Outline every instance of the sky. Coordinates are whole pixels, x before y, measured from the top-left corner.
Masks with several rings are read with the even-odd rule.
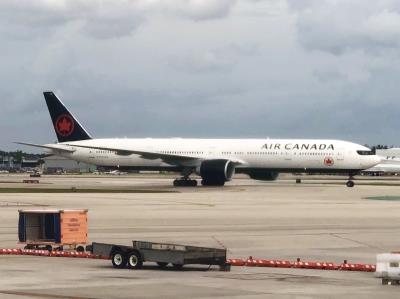
[[[1,0],[0,6],[0,150],[30,149],[12,143],[16,141],[51,143],[56,140],[42,91],[53,90],[94,137],[111,137],[316,138],[342,139],[363,144],[400,145],[400,0],[86,0]]]

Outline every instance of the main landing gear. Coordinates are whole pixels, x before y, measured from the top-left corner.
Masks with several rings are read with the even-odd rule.
[[[354,180],[354,179],[353,175],[349,175],[349,179],[346,183],[346,186],[349,187],[354,187],[355,184],[353,180]]]
[[[192,168],[185,168],[182,172],[182,177],[173,181],[173,185],[176,187],[196,187],[197,185],[197,181],[193,179],[189,179],[191,178],[189,176],[192,174],[193,170]]]
[[[176,179],[173,181],[173,185],[176,187],[196,187],[197,185],[197,181],[189,178],[185,178],[183,177],[179,179]]]

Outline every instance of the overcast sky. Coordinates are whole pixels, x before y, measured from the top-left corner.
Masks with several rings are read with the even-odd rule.
[[[168,0],[1,0],[0,5],[0,150],[29,149],[14,145],[13,141],[48,143],[56,140],[42,94],[44,90],[54,90],[94,137],[224,137],[333,138],[371,144],[379,143],[400,145],[400,0],[390,0]]]

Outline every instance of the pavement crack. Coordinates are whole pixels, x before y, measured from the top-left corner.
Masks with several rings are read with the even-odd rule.
[[[337,238],[344,240],[350,241],[359,245],[362,245],[371,248],[377,249],[384,250],[384,248],[377,246],[376,246],[366,243],[349,238],[342,236],[338,235],[340,234],[331,233],[328,235],[330,235]]]

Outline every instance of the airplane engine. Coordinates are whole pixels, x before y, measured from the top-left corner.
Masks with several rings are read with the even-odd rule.
[[[276,180],[279,174],[278,172],[268,171],[258,170],[254,170],[256,171],[249,172],[248,174],[252,179],[266,181],[271,181]]]
[[[202,178],[202,185],[215,186],[222,186],[227,181],[231,180],[235,172],[235,165],[231,161],[223,159],[215,159],[213,160],[209,160],[203,161],[199,168],[197,172]]]

